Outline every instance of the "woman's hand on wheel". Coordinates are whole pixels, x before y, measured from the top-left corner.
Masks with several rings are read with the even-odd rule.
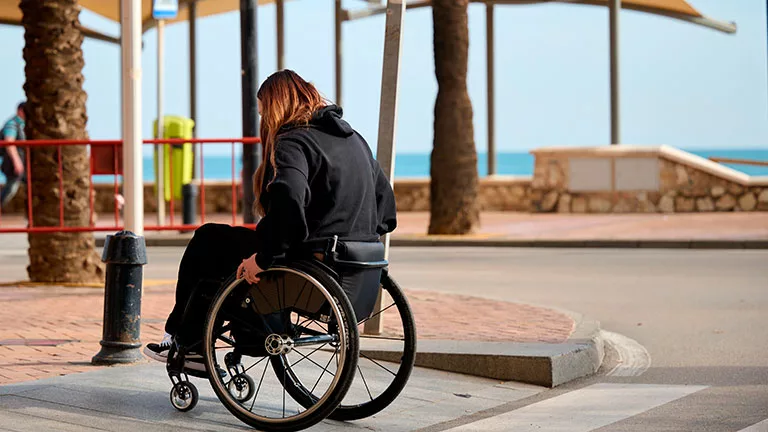
[[[238,268],[237,273],[237,278],[242,278],[252,284],[258,283],[260,279],[257,275],[263,271],[256,262],[256,253],[250,257],[246,259],[244,259]]]

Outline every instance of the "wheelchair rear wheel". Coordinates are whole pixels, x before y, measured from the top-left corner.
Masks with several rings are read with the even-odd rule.
[[[382,299],[380,311],[375,311],[357,324],[360,335],[360,356],[353,382],[343,401],[328,418],[335,420],[346,421],[366,418],[383,410],[394,401],[406,385],[414,366],[416,351],[416,331],[414,319],[410,306],[404,293],[388,272],[384,272],[381,279]],[[319,399],[313,390],[301,386],[299,381],[287,380],[288,392],[294,399],[305,406],[310,406]],[[380,335],[364,334],[363,330],[366,323],[381,314],[386,314],[386,326]],[[284,363],[280,357],[273,357],[272,362],[277,375],[283,374]],[[374,350],[378,355],[374,359]]]
[[[211,304],[203,340],[206,367],[209,371],[222,366],[229,371],[231,364],[238,364],[237,372],[224,377],[209,373],[209,380],[217,396],[229,411],[246,424],[264,431],[294,431],[309,427],[328,417],[343,399],[354,377],[359,351],[358,332],[353,308],[340,286],[321,269],[308,262],[292,262],[289,267],[275,266],[260,274],[261,281],[254,285],[238,279],[225,284]],[[311,388],[315,397],[310,404],[298,403],[287,393],[287,388]],[[285,366],[279,374],[267,374],[267,367],[278,359]],[[247,372],[254,378],[249,382],[233,382]]]

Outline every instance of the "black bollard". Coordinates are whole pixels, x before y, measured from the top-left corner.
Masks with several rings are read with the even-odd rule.
[[[99,353],[92,358],[92,364],[99,365],[136,362],[142,360],[140,333],[143,266],[147,263],[145,239],[129,231],[121,231],[113,235],[107,236],[101,260],[107,264],[106,271],[103,326],[103,337],[100,343],[102,347]]]
[[[196,208],[198,193],[197,185],[190,183],[182,185],[182,207],[183,223],[186,225],[193,225],[196,221]]]

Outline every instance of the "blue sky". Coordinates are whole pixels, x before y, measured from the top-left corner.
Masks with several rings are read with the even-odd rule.
[[[667,144],[692,149],[768,148],[768,78],[766,74],[766,3],[755,1],[691,0],[692,4],[707,16],[738,23],[738,33],[730,35],[679,21],[628,11],[622,12],[621,68],[623,143],[649,145]],[[605,145],[609,142],[608,12],[605,8],[557,4],[522,6],[499,6],[496,13],[497,145],[500,151],[523,151],[549,145],[568,146]],[[198,25],[198,131],[199,137],[232,137],[241,135],[239,17],[236,12],[202,19]],[[405,22],[398,135],[398,152],[425,153],[432,147],[433,107],[437,88],[433,70],[431,10],[421,9],[408,12]],[[382,58],[384,18],[379,16],[344,24],[344,114],[375,148]],[[334,97],[333,58],[333,1],[299,0],[286,4],[286,65],[315,83],[327,97]],[[85,40],[85,88],[88,94],[88,132],[92,138],[120,138],[119,47],[105,42]],[[476,145],[481,152],[486,147],[485,46],[485,11],[483,5],[470,6],[470,48],[469,87],[474,109]],[[166,32],[166,114],[189,115],[187,24],[170,25]],[[0,117],[6,118],[23,95],[23,29],[0,25],[0,45],[4,50],[0,78]],[[144,34],[143,67],[143,134],[149,138],[156,111],[156,32],[152,30]],[[275,12],[271,5],[259,8],[259,75],[261,80],[276,69]],[[83,24],[117,35],[117,25],[92,14],[81,14]],[[360,0],[344,0],[347,7],[360,6]]]

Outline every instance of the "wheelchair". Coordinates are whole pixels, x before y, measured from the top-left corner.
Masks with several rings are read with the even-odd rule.
[[[416,350],[416,330],[413,315],[406,296],[389,273],[381,243],[366,243],[363,248],[333,238],[324,252],[294,257],[283,257],[262,273],[256,285],[232,276],[223,282],[215,295],[203,299],[209,307],[201,339],[188,343],[182,338],[173,342],[166,367],[173,386],[170,393],[171,404],[180,411],[190,411],[198,402],[198,391],[188,376],[207,379],[219,400],[239,420],[257,429],[267,431],[293,431],[307,428],[327,418],[342,421],[357,420],[371,416],[387,408],[403,390],[413,369]],[[185,360],[190,351],[202,354],[205,371],[191,369]],[[385,315],[387,324],[383,332],[366,333],[365,326]]]

